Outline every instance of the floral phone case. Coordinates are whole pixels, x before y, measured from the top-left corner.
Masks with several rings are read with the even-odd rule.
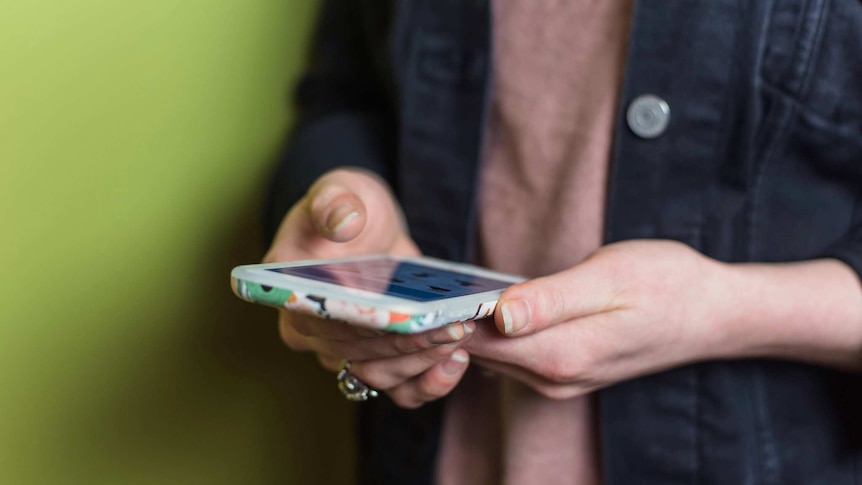
[[[493,313],[496,305],[496,300],[480,303],[476,307],[463,310],[441,310],[417,313],[400,313],[376,306],[347,301],[342,299],[325,297],[284,288],[277,288],[238,278],[232,277],[232,286],[236,295],[249,302],[301,312],[322,318],[341,320],[364,327],[398,333],[418,333],[452,323],[474,320],[490,317]]]

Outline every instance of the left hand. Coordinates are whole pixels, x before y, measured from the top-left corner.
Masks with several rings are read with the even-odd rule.
[[[279,312],[279,328],[283,341],[293,350],[314,352],[322,365],[334,373],[339,371],[345,358],[352,362],[351,372],[370,386],[385,392],[401,407],[414,408],[448,394],[460,380],[468,365],[469,355],[458,347],[471,336],[474,322],[458,323],[419,334],[388,334],[282,308]],[[290,209],[284,218],[265,260],[269,262],[330,258],[380,253],[413,256],[419,255],[419,249],[409,235],[400,206],[387,184],[374,173],[345,166],[325,174],[313,184],[308,193]]]
[[[618,243],[601,248],[572,269],[512,286],[501,296],[494,318],[497,328],[479,323],[473,338],[464,347],[479,365],[521,381],[547,397],[563,399],[580,395],[631,378],[699,360],[719,358],[732,351],[732,345],[723,329],[722,318],[733,305],[733,286],[728,265],[709,259],[684,244],[670,241],[643,240]]]

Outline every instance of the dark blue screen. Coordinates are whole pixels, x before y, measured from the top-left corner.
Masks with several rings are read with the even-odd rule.
[[[511,283],[418,264],[387,259],[322,264],[298,267],[274,268],[268,269],[271,271],[373,292],[423,302],[487,292],[508,287]]]

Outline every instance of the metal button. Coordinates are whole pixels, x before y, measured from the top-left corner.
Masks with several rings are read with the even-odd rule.
[[[664,133],[670,120],[670,108],[667,102],[663,99],[657,96],[651,94],[647,94],[636,97],[630,104],[628,108],[626,118],[629,128],[639,137],[648,139],[657,137]]]

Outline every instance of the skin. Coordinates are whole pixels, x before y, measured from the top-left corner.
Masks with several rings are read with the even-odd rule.
[[[447,395],[461,378],[470,358],[477,364],[520,381],[554,400],[575,397],[634,377],[703,360],[766,358],[794,360],[862,373],[862,286],[855,272],[839,260],[825,259],[779,264],[727,264],[709,258],[678,242],[655,240],[639,240],[607,245],[571,269],[510,287],[502,296],[492,322],[461,324],[419,335],[382,335],[281,310],[279,321],[282,337],[291,349],[315,352],[324,367],[336,372],[345,357],[353,362],[352,372],[371,386],[386,391],[399,406],[412,408]],[[382,253],[416,255],[420,253],[405,229],[400,209],[385,184],[370,173],[343,169],[324,175],[286,216],[265,262]]]
[[[643,240],[607,245],[570,270],[516,285],[505,292],[494,318],[496,327],[480,325],[476,335],[465,347],[480,365],[520,380],[547,397],[563,399],[574,397],[630,378],[703,360],[762,358],[797,360],[856,372],[862,371],[862,290],[856,273],[843,263],[828,259],[782,264],[725,264],[704,256],[679,242]]]
[[[385,391],[400,406],[414,408],[448,394],[461,378],[469,363],[469,354],[461,348],[475,330],[476,323],[456,324],[417,335],[389,334],[358,328],[281,309],[279,313],[279,327],[282,340],[293,350],[314,352],[323,366],[336,373],[346,358],[352,362],[351,372],[374,388]],[[408,234],[400,208],[384,182],[369,172],[342,168],[322,176],[286,215],[264,261],[270,262],[342,257],[382,253],[417,257],[421,253]]]

